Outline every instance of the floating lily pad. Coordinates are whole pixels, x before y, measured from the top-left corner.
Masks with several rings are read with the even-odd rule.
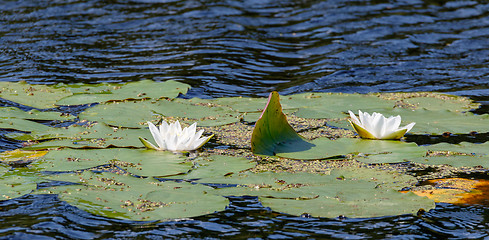
[[[489,142],[478,144],[463,142],[459,144],[441,143],[424,147],[429,150],[435,152],[427,156],[411,159],[411,161],[424,164],[431,165],[449,165],[455,167],[472,167],[481,166],[485,168],[489,168]]]
[[[447,98],[423,97],[419,97],[407,98],[403,100],[405,103],[414,105],[415,108],[419,109],[423,109],[431,111],[435,111],[448,110],[456,112],[462,112],[477,108],[480,104],[474,102],[467,98],[450,95],[446,95]]]
[[[282,103],[285,108],[298,108],[298,110],[295,114],[296,116],[306,118],[342,118],[346,117],[345,113],[349,110],[356,111],[360,110],[369,112],[370,111],[375,111],[379,109],[390,108],[394,106],[395,101],[386,100],[373,95],[351,94],[325,93],[303,93],[294,95],[284,96]]]
[[[288,143],[286,144],[300,146],[299,150],[305,150],[311,147],[313,145],[306,141],[298,134],[295,131],[289,124],[280,104],[278,92],[273,91],[269,96],[268,102],[259,120],[257,121],[253,130],[251,142],[251,149],[254,154],[267,155],[274,155],[276,147],[281,144]]]
[[[50,129],[51,128],[47,126],[33,121],[23,119],[15,118],[1,118],[0,116],[0,128],[5,129],[10,129],[22,131],[28,131],[26,132],[34,131],[38,130],[43,131]]]
[[[237,196],[245,195],[259,196],[263,205],[269,207],[273,210],[295,215],[306,213],[316,217],[337,217],[341,215],[349,217],[370,217],[396,215],[409,213],[414,214],[420,209],[428,210],[434,208],[434,201],[410,193],[406,194],[397,191],[400,187],[412,185],[415,181],[414,177],[404,176],[394,172],[378,171],[380,170],[347,168],[347,169],[334,170],[328,175],[324,175],[305,173],[273,173],[269,172],[259,173],[243,173],[226,178],[226,183],[241,183],[241,187],[216,189],[216,194]]]
[[[376,140],[363,140],[363,139],[353,144],[354,152],[360,153],[358,154],[356,159],[362,162],[369,163],[393,163],[404,162],[413,160],[417,159],[426,155],[426,149],[422,147],[418,147],[416,143],[408,143],[400,141],[384,140],[386,141]]]
[[[228,199],[208,193],[213,189],[203,185],[186,183],[186,182],[177,183],[169,181],[164,182],[160,182],[150,178],[138,178],[127,175],[119,175],[112,173],[105,172],[98,174],[93,173],[89,171],[86,171],[81,174],[74,174],[70,176],[66,176],[51,177],[55,180],[60,180],[65,181],[71,179],[75,182],[83,185],[72,185],[48,188],[40,193],[58,193],[60,199],[88,212],[106,217],[129,220],[144,221],[184,218],[197,216],[224,210],[228,203]]]
[[[91,121],[103,122],[113,126],[119,126],[137,128],[143,127],[147,121],[157,119],[162,116],[188,118],[193,122],[197,121],[199,126],[204,126],[223,125],[239,121],[237,117],[237,113],[229,109],[221,107],[215,107],[199,106],[173,101],[164,100],[156,101],[140,101],[117,103],[101,104],[91,108],[79,115],[80,119],[85,119]]]
[[[0,82],[0,97],[24,105],[29,106],[40,109],[50,108],[55,107],[56,101],[62,98],[72,95],[70,91],[64,88],[57,88],[56,86],[40,85],[36,85],[28,84],[24,82]]]
[[[18,108],[14,107],[0,107],[0,112],[2,113],[1,117],[4,118],[17,118],[21,119],[42,120],[57,120],[64,121],[71,120],[75,118],[75,116],[68,114],[64,114],[59,112],[49,111],[40,111],[35,109],[28,111],[24,111]]]
[[[366,218],[407,214],[416,214],[419,210],[434,209],[434,202],[426,198],[422,198],[412,193],[401,193],[390,189],[374,191],[375,186],[371,185],[364,185],[359,183],[355,183],[345,189],[340,186],[336,189],[336,194],[323,193],[324,188],[317,189],[318,197],[311,199],[283,199],[279,198],[259,197],[264,207],[270,207],[272,210],[289,214],[296,215],[308,214],[314,217],[323,217],[332,218],[341,216],[345,216],[351,218]],[[355,198],[349,197],[355,194]]]
[[[393,109],[393,110],[382,112],[380,112],[387,116],[392,115],[399,115],[402,117],[403,125],[412,122],[416,122],[416,124],[410,132],[410,133],[433,134],[441,134],[445,132],[456,133],[464,133],[466,134],[472,131],[481,132],[489,132],[489,114],[479,115],[475,115],[471,112],[461,113],[448,110],[431,111],[424,109],[418,109],[414,110],[406,109]]]
[[[313,146],[306,150],[302,151],[296,148],[297,146],[293,144],[282,144],[276,148],[276,155],[281,157],[304,160],[311,160],[324,159],[351,153],[361,153],[362,157],[358,157],[357,160],[368,163],[394,163],[407,161],[416,158],[425,156],[426,152],[426,149],[422,147],[418,147],[415,143],[408,143],[399,141],[379,140],[369,140],[354,138],[340,138],[336,140],[331,140],[327,138],[319,138],[309,142]]]
[[[0,200],[5,200],[20,197],[30,193],[37,188],[37,181],[39,180],[36,175],[31,173],[27,174],[21,170],[17,170],[8,172],[7,173],[3,167],[0,167],[0,172],[3,172],[3,175],[0,176]]]
[[[143,150],[127,149],[106,149],[118,153],[112,162],[121,168],[133,174],[140,176],[153,176],[158,177],[171,176],[188,172],[194,164],[181,155],[166,151]]]
[[[351,148],[351,144],[358,141],[358,139],[341,138],[336,140],[331,140],[327,138],[319,138],[309,142],[304,146],[295,142],[285,143],[279,144],[275,150],[276,156],[293,159],[308,160],[313,160],[324,159],[347,154],[355,150]]]
[[[105,148],[110,146],[115,147],[144,147],[137,138],[140,136],[147,138],[151,137],[150,131],[147,129],[127,129],[110,127],[102,123],[98,123],[89,127],[87,126],[82,126],[72,125],[66,128],[52,128],[42,131],[35,131],[30,134],[16,134],[16,136],[8,135],[18,140],[24,140],[43,141],[26,147],[23,150],[30,150],[49,149],[62,147],[77,148]]]
[[[197,163],[197,164],[188,174],[171,177],[171,178],[180,179],[195,180],[199,182],[205,183],[209,183],[214,179],[221,179],[226,176],[230,176],[254,167],[256,164],[248,159],[241,157],[237,157],[217,155],[212,155],[209,157],[201,158]]]
[[[6,167],[0,165],[0,176],[4,175],[4,173],[8,172],[9,169]],[[2,156],[2,162],[4,160],[4,156]]]
[[[82,91],[87,89],[88,85],[80,85],[82,86],[74,85],[70,88],[79,89],[83,89],[77,91],[77,94],[64,98],[56,102],[57,105],[76,105],[100,102],[105,102],[113,100],[138,99],[148,98],[157,99],[164,97],[171,98],[177,97],[180,93],[185,94],[190,87],[189,85],[175,81],[170,80],[165,82],[156,82],[149,80],[144,80],[136,82],[132,82],[124,84],[102,85],[95,88],[90,88],[86,91]]]
[[[44,156],[47,152],[48,151],[26,151],[18,149],[14,149],[16,150],[9,151],[5,151],[0,153],[1,161],[8,164],[13,163],[27,163],[35,160],[39,158]],[[0,169],[0,173],[1,175],[1,171]]]
[[[192,163],[186,162],[186,158],[174,154],[170,152],[135,149],[113,148],[109,149],[66,149],[49,151],[42,159],[31,164],[37,169],[48,171],[74,171],[86,169],[107,164],[114,164],[127,171],[133,174],[141,176],[165,176],[185,173],[191,169]]]
[[[236,97],[223,97],[225,98],[207,99],[193,98],[188,100],[178,99],[178,101],[185,101],[191,104],[199,105],[218,106],[231,108],[236,111],[242,113],[254,112],[261,113],[264,107],[267,102],[267,98],[258,98]]]

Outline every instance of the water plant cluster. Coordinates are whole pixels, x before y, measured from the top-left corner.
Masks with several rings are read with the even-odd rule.
[[[323,93],[305,93],[279,97],[277,93],[272,93],[269,99],[236,97],[209,99],[186,99],[177,97],[187,92],[190,86],[175,81],[157,82],[147,80],[123,84],[111,84],[33,85],[20,82],[0,82],[0,97],[11,102],[10,107],[1,107],[0,128],[10,131],[4,137],[21,142],[23,146],[17,150],[1,152],[0,181],[0,192],[3,199],[20,197],[26,194],[56,194],[60,199],[88,212],[107,217],[132,220],[155,220],[187,218],[224,210],[228,204],[227,196],[257,196],[262,204],[274,211],[296,215],[308,215],[318,217],[370,217],[417,213],[421,209],[428,211],[436,206],[434,200],[406,190],[413,188],[418,182],[415,176],[382,167],[390,164],[409,163],[424,166],[448,165],[461,168],[470,167],[489,168],[489,149],[486,143],[438,144],[423,146],[403,141],[373,140],[360,139],[348,123],[348,111],[380,112],[387,116],[400,115],[404,123],[417,122],[410,134],[440,135],[446,132],[454,133],[489,132],[489,116],[470,113],[479,106],[467,98],[431,93],[345,94]],[[180,154],[146,148],[139,138],[152,140],[153,136],[148,128],[148,122],[159,125],[163,121],[174,122],[178,120],[184,127],[195,123],[207,133],[215,135],[201,150]],[[299,165],[300,170],[283,167],[286,161]],[[316,164],[332,163],[322,168],[307,167]]]

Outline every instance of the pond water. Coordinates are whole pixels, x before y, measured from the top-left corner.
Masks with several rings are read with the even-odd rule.
[[[324,92],[355,92],[436,91],[468,96],[489,106],[489,4],[485,1],[401,0],[396,1],[300,0],[250,0],[244,1],[222,0],[197,0],[27,1],[0,1],[0,81],[26,81],[30,83],[125,82],[149,79],[157,81],[176,80],[190,84],[192,88],[186,97],[265,96],[273,89],[285,94],[315,91]],[[226,211],[190,219],[157,223],[139,223],[103,218],[89,214],[48,195],[28,195],[21,198],[0,202],[0,237],[5,238],[29,238],[38,239],[61,238],[91,239],[96,238],[231,238],[235,239],[254,238],[284,239],[301,238],[359,239],[364,238],[385,239],[483,238],[489,235],[489,208],[485,206],[457,206],[439,203],[436,209],[418,216],[409,215],[367,219],[324,219],[284,215],[263,207],[256,198],[230,198],[231,202]],[[17,149],[18,143],[0,137],[0,150]],[[0,101],[1,106],[12,106],[8,101]],[[486,105],[481,112],[488,112]]]

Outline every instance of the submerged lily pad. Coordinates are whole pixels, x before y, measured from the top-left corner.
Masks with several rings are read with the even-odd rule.
[[[213,189],[203,185],[183,182],[177,183],[169,181],[161,182],[151,178],[139,178],[127,175],[122,175],[106,172],[96,174],[89,171],[86,171],[81,174],[62,175],[52,177],[53,180],[72,181],[82,185],[72,185],[53,187],[44,190],[39,193],[50,193],[59,194],[60,199],[88,212],[105,217],[139,221],[147,221],[193,217],[224,210],[228,203],[226,198],[207,193]]]
[[[186,84],[171,80],[163,82],[156,82],[149,80],[143,80],[136,82],[132,82],[124,84],[111,84],[99,86],[96,88],[90,88],[86,91],[74,90],[80,88],[86,90],[89,85],[69,85],[70,88],[77,92],[76,94],[62,99],[56,102],[57,105],[76,105],[100,102],[105,102],[113,100],[138,99],[148,98],[157,99],[164,97],[171,98],[176,98],[180,93],[185,94],[191,86]]]

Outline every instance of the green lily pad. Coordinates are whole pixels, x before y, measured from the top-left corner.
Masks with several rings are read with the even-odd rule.
[[[9,171],[9,169],[5,167],[0,165],[0,176],[5,175],[3,174]],[[5,156],[2,156],[2,162],[4,157]]]
[[[20,197],[30,193],[37,188],[37,184],[38,178],[35,174],[31,173],[27,173],[22,170],[17,170],[6,172],[2,166],[0,172],[4,173],[0,177],[0,200],[5,200]]]
[[[251,146],[252,151],[254,154],[265,155],[274,155],[275,149],[281,144],[286,144],[300,146],[299,150],[304,150],[310,147],[312,145],[304,140],[289,124],[280,104],[278,92],[273,91],[269,96],[268,102],[260,118],[256,123],[252,133]]]
[[[79,90],[77,94],[64,98],[56,102],[57,105],[76,105],[117,100],[150,98],[157,99],[164,97],[171,98],[176,98],[180,93],[185,94],[191,86],[186,84],[171,80],[164,82],[156,82],[149,80],[143,80],[136,82],[132,82],[124,84],[103,85],[93,89],[88,89],[87,91]],[[74,85],[69,87],[73,89],[87,89],[86,85]]]
[[[331,140],[327,138],[319,138],[309,142],[313,146],[306,150],[302,151],[297,149],[297,145],[291,144],[282,144],[275,150],[277,156],[291,159],[310,160],[325,159],[337,156],[344,155],[351,153],[358,153],[363,157],[358,157],[357,160],[368,163],[392,163],[408,161],[415,158],[426,156],[426,149],[422,147],[418,147],[415,143],[408,143],[400,141],[380,140],[369,140],[354,138],[340,138],[336,140]]]
[[[360,153],[356,158],[359,161],[367,163],[394,163],[410,161],[418,158],[426,156],[426,149],[418,146],[414,143],[408,143],[400,141],[387,140],[383,141],[379,140],[362,140],[357,141],[353,146],[355,152]]]
[[[79,115],[80,119],[85,119],[91,121],[102,122],[114,126],[119,126],[135,128],[139,128],[146,124],[147,121],[157,119],[162,116],[187,118],[194,122],[197,121],[199,126],[206,126],[223,125],[239,121],[236,112],[222,107],[216,107],[198,106],[175,101],[162,100],[156,101],[140,101],[117,103],[101,104],[91,108]]]
[[[17,118],[21,119],[40,120],[57,120],[64,121],[71,120],[75,118],[75,116],[51,111],[41,111],[33,109],[34,110],[27,111],[27,112],[15,107],[0,107],[0,112],[2,113],[1,117],[4,118]]]
[[[231,108],[236,111],[241,113],[250,112],[254,112],[261,113],[267,101],[267,98],[258,98],[236,97],[223,97],[225,98],[208,99],[192,98],[185,101],[191,104],[200,105],[207,105],[225,107]],[[181,101],[183,99],[177,99]]]
[[[390,100],[386,100],[373,95],[326,93],[303,93],[301,94],[291,95],[283,97],[283,104],[284,108],[299,108],[295,115],[304,118],[342,118],[346,117],[345,113],[349,110],[356,111],[360,110],[369,112],[370,111],[376,111],[377,109],[392,108],[395,102]]]
[[[114,147],[143,147],[138,138],[141,136],[146,138],[150,138],[152,137],[148,129],[127,129],[110,127],[102,123],[97,123],[90,127],[73,125],[66,128],[52,128],[42,131],[35,131],[30,134],[16,135],[17,136],[8,135],[18,140],[32,140],[36,141],[45,140],[51,140],[49,141],[44,141],[25,147],[24,150],[32,150],[49,149],[62,147],[77,148],[106,148],[111,146]]]
[[[489,132],[489,114],[479,115],[475,115],[471,112],[461,113],[448,110],[431,111],[424,109],[418,109],[414,110],[406,109],[393,109],[393,110],[382,112],[385,116],[394,115],[401,115],[403,122],[402,126],[411,122],[416,122],[416,124],[410,132],[414,134],[441,134],[445,132],[466,134],[472,131],[481,132]]]
[[[183,182],[177,183],[168,181],[164,182],[160,182],[150,178],[138,178],[127,175],[119,175],[112,173],[105,172],[98,174],[93,173],[89,171],[86,171],[81,174],[75,174],[68,176],[52,177],[53,179],[65,181],[71,179],[75,182],[83,185],[70,185],[50,188],[42,191],[41,193],[50,193],[59,194],[60,199],[88,212],[105,217],[139,221],[147,221],[193,217],[224,210],[228,203],[227,199],[213,194],[209,194],[212,188],[202,185]]]
[[[434,202],[427,198],[423,198],[411,193],[402,193],[392,190],[372,191],[376,186],[368,186],[356,183],[346,189],[338,187],[336,194],[324,194],[319,188],[317,194],[321,194],[317,198],[309,199],[287,199],[263,197],[259,198],[263,205],[270,208],[275,211],[295,215],[309,214],[314,217],[321,217],[332,218],[341,216],[345,216],[351,218],[367,218],[408,214],[415,214],[421,210],[427,210],[435,208]],[[352,194],[356,194],[357,198],[349,198]]]
[[[64,88],[59,88],[55,86],[41,85],[36,85],[28,84],[24,82],[0,82],[0,97],[24,105],[29,106],[40,109],[50,108],[55,107],[55,103],[60,99],[72,95],[70,91]]]
[[[192,167],[194,163],[187,161],[187,159],[181,155],[166,151],[143,150],[125,149],[109,149],[118,153],[117,157],[113,159],[114,164],[131,173],[140,176],[151,176],[160,177],[171,176],[188,172]]]
[[[347,154],[354,151],[351,147],[352,143],[357,141],[357,139],[342,138],[335,140],[331,140],[327,138],[319,138],[302,145],[295,142],[285,143],[279,144],[275,150],[276,156],[293,159],[308,160],[313,160],[324,159]]]
[[[373,217],[417,213],[419,209],[429,210],[435,208],[434,201],[409,193],[401,193],[396,190],[413,184],[417,181],[412,177],[393,172],[368,169],[345,168],[331,171],[330,175],[323,175],[307,173],[274,173],[270,172],[258,173],[243,173],[226,178],[226,183],[240,183],[242,187],[228,188],[222,188],[215,190],[216,194],[231,196],[249,195],[258,196],[263,205],[275,211],[296,215],[307,213],[316,217],[337,217],[342,215],[349,217]]]
[[[32,131],[40,130],[44,131],[49,129],[51,128],[47,126],[36,122],[23,119],[15,118],[0,118],[0,128],[5,129],[10,129],[29,132]]]
[[[451,95],[445,95],[449,97],[449,98],[419,97],[408,98],[403,100],[405,103],[414,105],[418,109],[423,109],[431,111],[435,111],[448,110],[456,112],[460,112],[467,111],[477,108],[480,104],[474,102],[467,98],[460,97]]]
[[[186,162],[186,158],[169,152],[137,149],[112,148],[110,149],[66,149],[49,151],[42,159],[30,164],[37,169],[47,171],[76,171],[95,167],[111,163],[116,165],[125,170],[133,174],[141,176],[165,176],[185,173],[192,168],[192,163]]]
[[[229,176],[254,167],[256,164],[248,159],[241,157],[237,157],[218,155],[211,155],[210,157],[202,158],[197,162],[197,166],[188,173],[184,175],[175,176],[170,178],[179,179],[196,180],[197,182],[208,183],[214,179],[222,179],[222,177]]]
[[[431,165],[449,165],[455,167],[474,167],[481,166],[485,168],[489,168],[489,142],[481,144],[477,144],[465,142],[459,144],[455,144],[441,143],[433,145],[427,146],[425,148],[436,153],[437,154],[430,154],[432,155],[411,159],[411,161],[424,164]]]

